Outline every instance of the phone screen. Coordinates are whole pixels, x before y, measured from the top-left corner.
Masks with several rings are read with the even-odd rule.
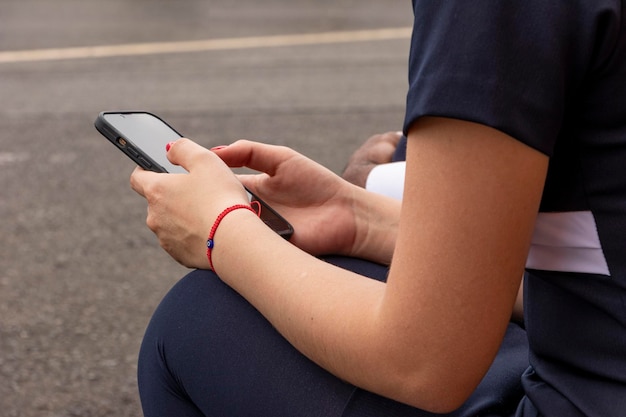
[[[183,168],[170,163],[166,155],[166,144],[179,139],[183,136],[161,119],[149,113],[104,113],[102,116],[105,121],[118,132],[119,137],[126,141],[126,143],[120,143],[118,138],[116,138],[118,146],[128,147],[128,151],[131,152],[139,150],[161,166],[166,172],[175,173],[186,173],[187,171]]]
[[[168,161],[166,154],[166,144],[179,139],[183,136],[157,116],[146,112],[101,112],[96,120],[95,126],[99,132],[126,154],[130,158],[145,169],[158,172],[181,173],[188,173],[185,169]],[[293,234],[293,228],[286,220],[250,191],[246,190],[252,206],[266,224],[280,235],[287,239]]]

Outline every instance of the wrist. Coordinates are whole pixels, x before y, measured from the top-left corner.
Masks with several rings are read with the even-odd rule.
[[[401,203],[396,199],[380,195],[358,188],[354,193],[353,209],[355,221],[355,239],[350,256],[361,258],[384,264],[390,264],[394,249],[400,216]]]
[[[212,259],[212,253],[215,246],[215,235],[218,229],[225,217],[237,210],[247,210],[255,213],[258,217],[258,213],[249,205],[243,204],[236,204],[228,207],[221,212],[216,218],[210,230],[206,243],[206,255],[211,269],[215,272],[215,270]]]
[[[243,209],[230,210],[220,221],[212,237],[213,242],[213,246],[210,251],[211,267],[221,278],[231,270],[234,263],[240,263],[246,256],[246,248],[255,246],[255,241],[258,235],[257,228],[271,230],[261,221],[253,210]],[[210,235],[210,230],[205,240],[205,259],[208,262],[209,253],[207,245]]]

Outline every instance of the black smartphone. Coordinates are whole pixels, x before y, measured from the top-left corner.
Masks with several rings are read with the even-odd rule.
[[[124,112],[102,112],[96,117],[95,126],[98,131],[138,165],[147,170],[162,173],[188,173],[185,169],[169,162],[166,155],[166,144],[182,137],[182,135],[159,117],[149,112],[138,111]],[[251,204],[259,214],[264,223],[286,239],[290,238],[293,233],[293,228],[286,220],[259,198],[246,189]]]

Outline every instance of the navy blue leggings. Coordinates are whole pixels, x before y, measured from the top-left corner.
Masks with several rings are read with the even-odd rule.
[[[159,305],[148,327],[141,347],[138,372],[139,388],[143,410],[146,417],[165,416],[172,417],[220,416],[225,417],[249,416],[274,417],[341,416],[430,417],[434,415],[370,393],[343,382],[316,365],[298,352],[244,299],[209,271],[193,271],[176,284]],[[511,324],[497,358],[489,372],[473,396],[454,416],[507,416],[513,413],[522,396],[520,377],[528,365],[528,350],[525,331],[515,324]],[[326,260],[342,267],[379,280],[386,279],[387,268],[368,262],[349,258],[333,257]]]

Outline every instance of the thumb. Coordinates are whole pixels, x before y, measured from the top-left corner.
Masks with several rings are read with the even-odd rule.
[[[181,138],[181,139],[168,143],[166,147],[168,160],[173,164],[180,166],[190,172],[197,163],[203,158],[206,158],[208,154],[212,154],[209,150],[186,138]]]

